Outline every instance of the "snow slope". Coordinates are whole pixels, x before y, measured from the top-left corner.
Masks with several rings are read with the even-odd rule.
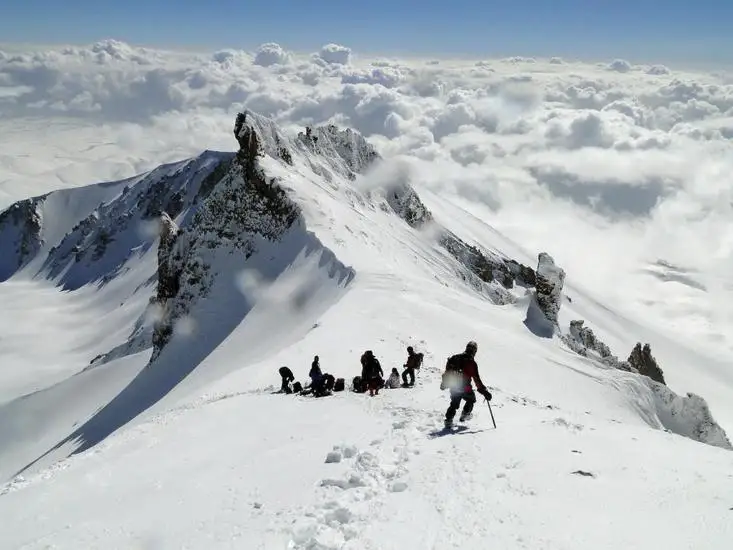
[[[13,369],[2,347],[4,404],[0,405],[0,474],[9,481],[0,492],[0,512],[15,529],[0,532],[1,547],[284,548],[635,548],[727,548],[733,536],[733,452],[678,435],[693,426],[701,409],[696,401],[690,416],[674,414],[644,376],[611,368],[572,351],[558,338],[539,338],[523,324],[533,289],[481,281],[440,243],[444,228],[468,243],[535,267],[538,253],[525,251],[450,200],[417,190],[434,218],[419,230],[395,212],[394,194],[405,192],[374,172],[356,175],[375,161],[361,136],[317,128],[318,143],[285,134],[267,120],[252,115],[244,126],[257,135],[265,155],[257,161],[297,207],[297,219],[269,240],[258,229],[208,241],[208,233],[232,228],[231,209],[214,210],[211,205],[241,200],[249,182],[233,167],[201,202],[194,204],[202,179],[183,177],[178,184],[187,198],[174,221],[182,228],[183,267],[208,265],[209,289],[185,302],[185,314],[174,318],[174,335],[151,359],[150,327],[183,307],[180,294],[163,302],[164,313],[151,314],[157,264],[155,235],[142,230],[146,240],[128,238],[143,220],[124,226],[121,243],[108,249],[61,294],[50,284],[69,285],[71,268],[44,248],[0,288],[17,302],[0,320],[27,339],[42,305],[67,312],[41,324],[37,349],[13,348]],[[650,341],[670,384],[661,397],[692,390],[710,401],[712,414],[729,433],[733,424],[729,397],[733,388],[724,365],[715,366],[696,350],[670,342],[594,301],[591,294],[566,283],[559,327],[566,332],[569,319],[581,318],[623,360],[637,340]],[[278,367],[287,364],[304,381],[312,356],[319,354],[324,370],[350,380],[358,371],[361,351],[372,348],[386,370],[401,366],[410,343],[427,356],[415,389],[385,390],[375,397],[345,392],[321,399],[274,394]],[[461,351],[468,339],[478,340],[481,375],[491,388],[497,431],[481,401],[467,430],[449,434],[439,432],[447,400],[438,386],[446,356]],[[128,211],[137,217],[141,208],[114,200],[97,210],[102,228]],[[70,216],[55,210],[56,224],[70,229],[89,212],[80,208]],[[42,246],[63,240],[61,229]],[[113,355],[89,364],[91,359],[112,349]],[[129,256],[121,253],[128,246],[140,252]],[[50,378],[47,364],[59,364]]]

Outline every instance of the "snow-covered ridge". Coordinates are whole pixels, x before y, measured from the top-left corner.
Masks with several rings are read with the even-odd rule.
[[[319,205],[328,195],[332,207],[344,208],[347,201],[360,217],[368,212],[393,229],[380,230],[374,221],[364,221],[365,248],[380,246],[365,230],[390,240],[400,223],[399,235],[427,253],[413,260],[415,271],[465,289],[498,305],[522,304],[529,295],[528,320],[534,312],[542,323],[526,323],[531,332],[551,338],[564,335],[558,319],[564,274],[548,253],[540,253],[536,270],[496,250],[490,250],[439,223],[414,188],[404,182],[366,191],[359,188],[359,176],[381,160],[373,147],[356,132],[331,126],[307,129],[292,137],[267,118],[247,111],[236,118],[233,132],[240,147],[236,154],[207,152],[194,159],[167,165],[130,180],[53,193],[35,202],[26,216],[6,214],[0,237],[39,244],[25,248],[18,273],[34,277],[46,277],[69,290],[135,277],[134,293],[146,296],[147,303],[118,345],[93,359],[87,370],[94,371],[144,354],[147,365],[121,393],[53,447],[53,453],[76,441],[76,453],[89,448],[185,385],[192,392],[207,380],[225,375],[228,369],[210,364],[205,374],[197,371],[198,366],[227,343],[232,333],[244,326],[251,338],[250,361],[268,356],[268,346],[294,341],[318,325],[321,314],[342,299],[359,273],[348,248],[339,248],[339,234],[323,220],[329,217]],[[618,375],[632,377],[626,386],[648,397],[639,414],[651,427],[668,429],[690,438],[729,448],[726,435],[713,419],[704,401],[696,396],[681,398],[668,389],[649,384],[639,368]],[[296,332],[280,322],[294,308],[299,311],[300,327]],[[287,289],[278,290],[291,271],[300,275]],[[547,335],[536,332],[543,323],[551,326]],[[277,321],[256,322],[262,315]],[[582,353],[582,343],[571,348]]]
[[[126,180],[58,191],[14,204],[0,215],[0,238],[7,246],[0,272],[0,280],[6,280],[19,271],[25,271],[28,276],[49,278],[67,290],[73,290],[90,283],[103,283],[118,275],[130,258],[143,254],[155,243],[157,217],[164,211],[176,218],[185,220],[211,189],[209,175],[217,176],[217,169],[231,160],[233,154],[207,151],[196,158],[162,166],[140,176]]]

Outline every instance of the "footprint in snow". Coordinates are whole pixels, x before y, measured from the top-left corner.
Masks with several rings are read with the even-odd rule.
[[[334,445],[333,450],[328,453],[325,460],[326,463],[339,463],[343,458],[347,458],[347,459],[355,457],[359,451],[355,445]]]
[[[555,425],[567,428],[572,431],[582,431],[584,428],[584,426],[580,424],[576,424],[569,422],[563,418],[557,416],[552,422],[553,425]]]

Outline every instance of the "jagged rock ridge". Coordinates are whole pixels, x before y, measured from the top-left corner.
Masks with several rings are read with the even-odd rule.
[[[535,286],[535,274],[533,269],[512,259],[504,258],[467,243],[451,232],[436,223],[431,212],[424,204],[415,190],[409,185],[403,182],[389,187],[386,191],[386,199],[388,206],[411,226],[417,229],[427,228],[437,233],[437,242],[461,264],[466,267],[472,277],[469,282],[480,291],[482,282],[487,283],[499,282],[501,287],[494,286],[492,296],[495,301],[502,304],[513,302],[515,297],[501,289],[512,289],[516,283],[525,287]],[[459,273],[460,277],[467,278],[465,274]]]
[[[0,257],[0,282],[7,280],[14,273],[30,260],[40,250],[42,243],[41,233],[42,223],[42,217],[40,207],[48,195],[44,195],[17,202],[4,211],[0,213],[0,250],[2,250],[2,257]]]
[[[680,396],[667,387],[661,369],[652,355],[650,344],[636,343],[627,360],[623,361],[613,354],[608,346],[599,339],[589,327],[584,327],[584,320],[572,320],[568,334],[562,335],[562,339],[572,350],[581,355],[597,361],[605,366],[627,372],[632,376],[636,376],[651,391],[659,424],[653,427],[666,429],[697,441],[727,449],[733,450],[733,447],[725,432],[714,419],[705,400],[696,394],[687,393],[685,397]]]
[[[154,351],[151,361],[155,360],[170,338],[176,321],[187,314],[197,301],[207,296],[215,278],[206,259],[214,249],[229,249],[231,253],[241,254],[246,259],[256,252],[258,236],[276,242],[297,221],[302,221],[300,210],[273,178],[268,180],[257,160],[265,154],[260,136],[263,126],[256,117],[250,125],[246,112],[237,117],[234,134],[241,146],[228,172],[213,189],[196,214],[191,225],[181,230],[174,229],[165,217],[162,226],[162,237],[174,234],[166,252],[159,256],[159,284],[156,300],[162,309],[161,318],[156,324],[153,336]],[[270,138],[278,145],[270,151],[286,162],[289,157],[276,131],[270,126]],[[165,274],[165,279],[160,278],[161,271]]]
[[[655,381],[666,385],[663,374],[663,372],[652,355],[650,346],[647,342],[642,347],[641,343],[637,343],[626,361],[633,369],[641,374],[650,378]]]

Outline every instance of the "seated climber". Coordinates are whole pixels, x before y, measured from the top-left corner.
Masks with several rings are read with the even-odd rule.
[[[290,382],[294,381],[294,376],[291,370],[287,366],[283,366],[279,369],[279,373],[282,379],[281,387],[280,392],[289,394],[293,392],[290,386]]]
[[[385,385],[386,388],[394,389],[400,387],[400,375],[397,368],[393,368],[391,373]]]
[[[328,373],[324,373],[318,383],[314,386],[314,390],[313,392],[315,397],[321,397],[331,395],[335,382],[335,377]]]

